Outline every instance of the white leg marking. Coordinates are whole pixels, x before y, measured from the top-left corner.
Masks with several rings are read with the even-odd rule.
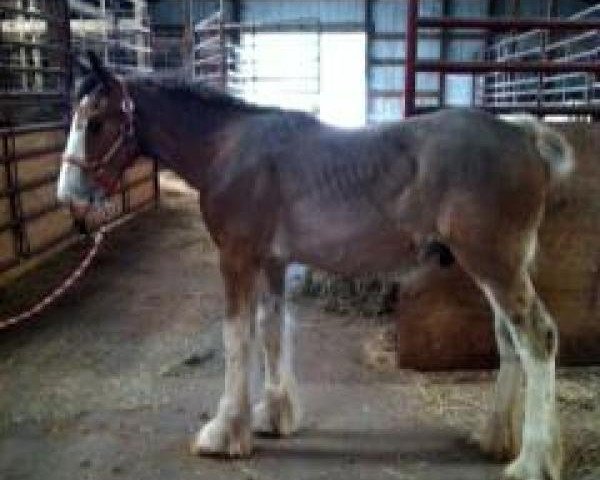
[[[257,315],[258,335],[264,351],[265,373],[265,381],[264,398],[255,406],[253,417],[254,429],[259,432],[286,435],[293,433],[297,427],[299,419],[299,410],[296,395],[296,383],[294,378],[292,365],[293,361],[292,350],[293,316],[281,296],[270,294],[265,299]]]
[[[251,331],[251,320],[246,316],[239,316],[232,319],[227,319],[223,326],[223,335],[226,364],[225,369],[225,387],[223,395],[220,401],[217,415],[199,431],[192,445],[192,452],[197,454],[204,453],[221,453],[233,456],[245,456],[251,453],[252,443],[250,424],[250,408],[248,386],[248,366]]]
[[[483,450],[499,460],[514,459],[518,454],[521,443],[522,409],[521,400],[521,392],[523,377],[523,372],[518,354],[515,349],[507,323],[509,320],[504,312],[496,302],[490,289],[484,285],[480,285],[492,308],[494,315],[495,336],[500,360],[500,364],[496,380],[493,409],[481,441]]]
[[[507,476],[518,479],[535,480],[556,480],[560,478],[561,453],[555,397],[555,363],[554,358],[543,360],[534,358],[528,348],[520,348],[520,354],[523,361],[527,377],[527,383],[522,441],[522,449],[518,457],[506,470]]]
[[[531,344],[534,340],[519,334],[512,322],[506,320],[505,325],[509,331],[526,374],[525,408],[521,440],[522,445],[518,458],[506,468],[505,474],[508,478],[522,480],[560,480],[560,467],[562,463],[558,420],[556,411],[555,388],[555,357],[553,353],[546,358],[535,358]],[[501,312],[502,317],[508,318],[499,305],[490,289],[482,285],[484,291],[495,311]],[[540,315],[548,315],[543,310]]]

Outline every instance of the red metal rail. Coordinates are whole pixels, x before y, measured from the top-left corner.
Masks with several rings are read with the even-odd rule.
[[[462,29],[475,29],[498,32],[505,31],[525,31],[533,29],[546,29],[556,31],[584,31],[600,29],[600,21],[594,20],[532,19],[480,19],[441,17],[435,18],[422,18],[418,17],[419,0],[408,0],[406,35],[406,60],[405,71],[404,116],[410,116],[416,114],[416,75],[418,71],[427,72],[474,74],[490,72],[526,72],[547,73],[588,72],[600,75],[600,62],[580,62],[566,61],[562,62],[542,61],[506,61],[502,62],[433,60],[418,60],[418,54],[417,49],[419,28]],[[587,111],[597,113],[597,107],[589,106]],[[563,111],[570,112],[570,107],[566,106]]]
[[[600,20],[577,20],[536,18],[528,19],[491,19],[442,17],[434,18],[428,17],[418,19],[418,26],[425,28],[440,28],[481,29],[498,32],[507,31],[525,31],[535,29],[550,29],[578,31],[584,31],[600,29]]]
[[[433,60],[421,60],[416,63],[417,70],[424,72],[468,73],[510,72],[562,73],[581,72],[600,73],[600,62],[564,62],[542,61],[459,61]]]

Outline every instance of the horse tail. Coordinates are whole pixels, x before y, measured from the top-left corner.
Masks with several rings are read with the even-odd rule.
[[[520,116],[505,120],[511,123],[515,124],[523,129],[532,136],[539,154],[544,161],[551,180],[556,181],[561,180],[569,176],[573,169],[575,164],[573,148],[561,133],[543,123],[536,118],[530,115],[520,115]]]

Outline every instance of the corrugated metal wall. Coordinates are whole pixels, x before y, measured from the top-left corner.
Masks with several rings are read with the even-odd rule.
[[[363,0],[307,0],[300,2],[295,2],[276,0],[244,0],[242,4],[242,21],[262,23],[300,21],[309,19],[324,22],[338,23],[351,22],[364,22],[365,9]]]
[[[372,122],[392,120],[403,117],[404,62],[405,48],[404,37],[407,5],[405,0],[226,0],[222,3],[228,16],[249,24],[263,24],[320,22],[326,30],[337,24],[337,30],[343,30],[345,23],[352,31],[363,30],[366,36],[366,74],[367,120]],[[524,0],[517,1],[509,0],[484,1],[480,0],[420,0],[420,16],[437,16],[484,17],[490,15],[542,16],[548,14],[548,5],[547,1]],[[453,105],[469,105],[473,100],[475,85],[472,76],[434,73],[418,73],[417,78],[417,97],[416,102],[418,107],[435,107]],[[452,31],[442,34],[432,31],[421,31],[418,48],[419,58],[427,59],[472,60],[481,53],[485,42],[483,32]],[[186,0],[159,0],[151,2],[151,14],[161,21],[178,23],[183,18]],[[220,2],[216,0],[188,0],[194,23],[219,8]],[[582,0],[556,0],[554,14],[567,15],[587,4]],[[237,8],[237,16],[231,13]]]

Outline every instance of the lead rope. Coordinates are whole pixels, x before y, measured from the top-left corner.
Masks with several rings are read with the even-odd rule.
[[[29,319],[37,315],[54,303],[68,291],[83,275],[87,270],[98,253],[101,245],[109,232],[131,219],[136,213],[130,213],[100,227],[98,231],[94,234],[92,246],[81,262],[61,284],[30,308],[23,312],[0,321],[0,331]]]

